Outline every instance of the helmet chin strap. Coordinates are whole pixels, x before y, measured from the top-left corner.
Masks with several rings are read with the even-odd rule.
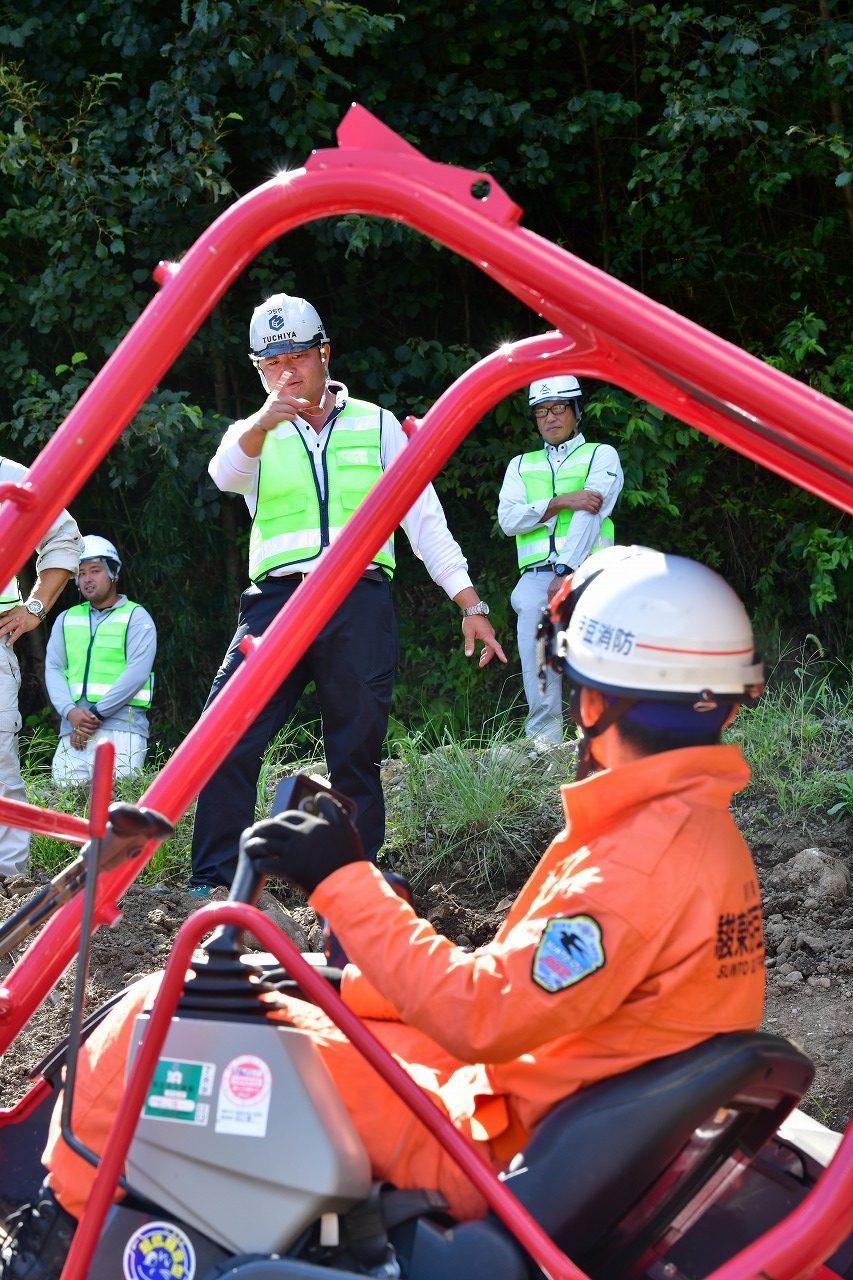
[[[581,688],[575,685],[571,691],[569,704],[571,717],[581,730],[575,781],[581,781],[606,767],[594,757],[592,746],[593,741],[625,714],[638,699],[624,697],[614,699],[594,724],[588,725],[583,722],[580,706]]]

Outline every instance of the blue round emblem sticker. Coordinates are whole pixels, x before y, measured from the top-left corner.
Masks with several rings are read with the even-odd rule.
[[[125,1248],[123,1260],[123,1270],[126,1280],[192,1280],[195,1273],[195,1256],[191,1242],[183,1231],[172,1223],[164,1222],[150,1222],[139,1228],[130,1238]]]

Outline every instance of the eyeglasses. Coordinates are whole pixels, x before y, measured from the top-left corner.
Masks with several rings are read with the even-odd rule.
[[[560,418],[570,411],[574,414],[573,406],[567,402],[563,402],[548,406],[537,407],[533,409],[533,416],[538,421],[542,421],[550,414],[556,417]]]

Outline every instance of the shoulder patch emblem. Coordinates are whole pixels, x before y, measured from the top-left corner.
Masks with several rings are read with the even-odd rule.
[[[605,965],[606,960],[600,926],[593,916],[575,915],[566,917],[554,917],[547,922],[533,957],[532,976],[534,982],[548,992],[555,993],[573,986]]]

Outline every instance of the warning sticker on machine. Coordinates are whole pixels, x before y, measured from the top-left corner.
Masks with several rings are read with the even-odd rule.
[[[242,1055],[231,1060],[224,1068],[220,1081],[216,1107],[215,1132],[263,1137],[266,1133],[272,1086],[272,1074],[267,1061],[253,1055]]]
[[[210,1099],[213,1089],[216,1065],[212,1063],[166,1059],[160,1059],[157,1063],[145,1102],[142,1114],[147,1117],[202,1126],[207,1124],[210,1116]]]
[[[126,1280],[193,1280],[196,1269],[195,1253],[189,1237],[175,1224],[165,1221],[149,1221],[135,1231],[126,1244],[123,1257],[123,1274]]]

